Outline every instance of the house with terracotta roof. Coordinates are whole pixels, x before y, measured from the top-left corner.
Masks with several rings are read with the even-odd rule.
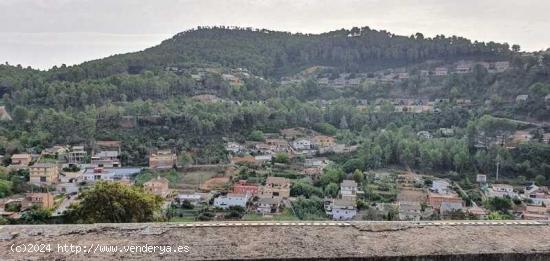
[[[279,212],[279,211],[281,204],[281,198],[260,197],[256,203],[256,212],[262,214],[271,214]]]
[[[266,139],[265,142],[269,147],[271,151],[276,152],[288,152],[289,150],[289,142],[283,139]]]
[[[57,164],[51,163],[37,163],[29,167],[30,175],[30,183],[34,185],[48,185],[57,184],[59,181],[59,168]]]
[[[434,208],[434,210],[440,210],[442,206],[442,205],[455,207],[454,206],[463,204],[463,200],[455,193],[440,194],[438,193],[428,193],[428,204]]]
[[[317,135],[312,138],[312,140],[313,144],[318,147],[329,147],[334,145],[336,140],[335,137],[322,135]]]
[[[358,187],[357,183],[353,180],[343,180],[341,184],[340,185],[340,194],[342,199],[346,200],[355,201],[357,197]]]
[[[27,166],[31,163],[32,159],[32,156],[29,154],[26,153],[22,154],[13,154],[11,157],[11,165],[16,166]]]
[[[244,194],[248,193],[252,196],[256,195],[259,191],[260,187],[257,184],[253,183],[249,183],[245,180],[239,180],[238,182],[234,184],[233,189],[233,193],[240,194]]]
[[[38,206],[44,208],[52,208],[54,205],[54,198],[52,194],[50,193],[26,193],[25,198],[22,203],[22,208],[30,208],[33,206]]]
[[[522,219],[527,220],[550,220],[550,208],[546,206],[526,206],[526,207],[522,212]]]
[[[276,197],[287,198],[290,196],[290,192],[291,182],[288,178],[277,177],[269,176],[266,181],[266,185],[262,187],[260,194],[260,197],[272,197],[272,198]]]

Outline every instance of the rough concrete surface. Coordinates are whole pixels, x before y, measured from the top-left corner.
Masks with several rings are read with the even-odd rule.
[[[222,223],[181,224],[175,223],[108,224],[74,225],[32,225],[4,226],[0,228],[0,260],[81,260],[85,259],[100,260],[142,259],[153,260],[217,260],[256,259],[273,260],[277,259],[332,260],[493,260],[550,260],[550,223],[538,222],[525,223],[459,222],[438,222],[434,223],[412,222],[308,222],[304,223],[288,222],[228,222]],[[152,253],[152,246],[167,246],[184,251],[187,245],[188,252],[162,254],[159,249]],[[116,253],[104,253],[99,250],[107,246],[118,246]],[[74,246],[72,253],[60,252],[59,246]],[[130,246],[141,246],[141,252],[128,252]],[[75,253],[76,246],[80,246],[80,253]]]

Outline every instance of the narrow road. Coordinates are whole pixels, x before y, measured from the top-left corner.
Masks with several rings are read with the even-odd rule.
[[[58,216],[63,215],[63,212],[74,202],[78,195],[72,195],[74,196],[70,196],[70,198],[66,198],[66,196],[59,206],[52,214],[52,216]]]

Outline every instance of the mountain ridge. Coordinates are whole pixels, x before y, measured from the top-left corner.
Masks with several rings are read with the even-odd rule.
[[[289,75],[311,66],[334,66],[343,71],[360,72],[370,68],[382,69],[393,66],[402,66],[435,58],[453,60],[481,57],[485,59],[509,59],[520,47],[513,44],[514,49],[507,43],[484,42],[472,41],[463,37],[438,35],[432,38],[425,38],[420,32],[410,36],[395,35],[384,30],[374,30],[367,27],[336,30],[319,34],[303,34],[261,29],[226,27],[200,27],[179,33],[155,46],[136,52],[112,55],[108,57],[85,62],[81,64],[67,67],[54,67],[46,72],[68,73],[76,75],[73,80],[77,81],[86,78],[101,78],[121,73],[135,74],[147,70],[155,70],[167,66],[191,64],[216,64],[226,67],[246,67],[256,74],[268,78],[276,78]]]

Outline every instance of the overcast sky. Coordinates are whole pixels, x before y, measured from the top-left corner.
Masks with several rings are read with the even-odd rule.
[[[439,34],[464,36],[474,40],[504,42],[520,44],[523,50],[540,50],[550,47],[550,20],[548,16],[550,1],[544,0],[326,0],[0,0],[0,61],[43,69],[64,63],[68,65],[120,53],[140,50],[157,44],[176,33],[202,25],[226,25],[247,26],[297,32],[317,33],[356,26],[369,26],[374,29],[384,29],[397,34],[409,35],[419,31],[428,36]]]

